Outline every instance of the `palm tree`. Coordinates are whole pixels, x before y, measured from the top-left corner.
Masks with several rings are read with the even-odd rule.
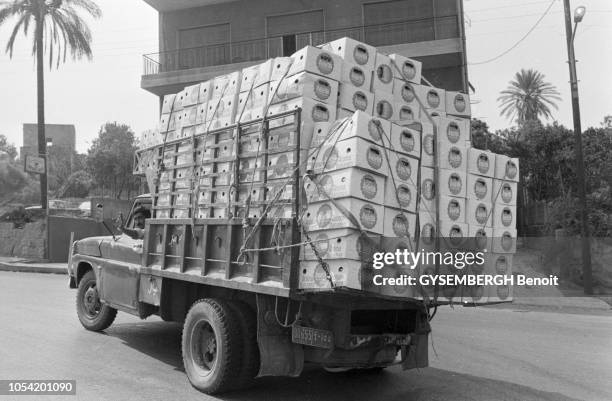
[[[541,73],[532,69],[525,70],[521,69],[515,76],[514,80],[509,82],[509,86],[505,90],[501,91],[498,100],[502,109],[500,115],[508,117],[512,120],[516,119],[519,125],[529,121],[539,121],[540,116],[547,118],[552,117],[551,106],[557,109],[556,101],[560,101],[559,93],[555,86],[545,81],[545,76]]]
[[[55,62],[57,68],[61,62],[65,62],[69,51],[73,59],[85,57],[91,59],[92,55],[91,44],[91,33],[85,21],[79,16],[78,11],[83,10],[96,19],[101,16],[101,11],[97,5],[90,0],[15,0],[11,1],[0,1],[0,25],[13,18],[17,19],[6,46],[6,51],[12,59],[16,36],[22,29],[25,36],[28,36],[30,26],[33,26],[32,54],[36,56],[37,75],[38,143],[38,154],[46,159],[46,147],[44,105],[44,52],[48,52],[50,69]],[[41,196],[41,206],[43,210],[47,208],[47,165],[45,161],[45,173],[40,176]]]

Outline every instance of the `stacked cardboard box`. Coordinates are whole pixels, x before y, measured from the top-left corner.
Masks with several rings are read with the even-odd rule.
[[[307,46],[289,57],[278,58],[186,88],[181,93],[165,96],[158,134],[147,133],[142,146],[155,148],[162,156],[140,158],[138,169],[149,172],[157,197],[155,217],[190,217],[201,218],[258,217],[272,207],[271,217],[292,217],[292,203],[301,197],[290,179],[297,173],[303,178],[303,214],[299,218],[304,230],[299,285],[302,290],[327,290],[333,286],[374,292],[393,297],[423,297],[423,290],[373,286],[373,274],[393,277],[422,274],[429,266],[410,267],[393,265],[374,271],[371,263],[374,251],[394,252],[399,249],[432,251],[445,247],[464,249],[467,237],[478,237],[478,245],[488,251],[486,269],[498,271],[502,258],[508,275],[515,246],[516,191],[519,161],[470,147],[470,96],[422,84],[422,63],[399,54],[384,55],[375,48],[346,37],[317,47]],[[487,300],[504,299],[504,290],[483,294]],[[448,300],[463,296],[455,290],[442,293]],[[263,124],[249,126],[249,122],[265,117]],[[261,134],[264,124],[268,127],[265,142]],[[178,139],[186,140],[166,147],[166,143]],[[299,118],[288,112],[300,109]],[[244,128],[237,131],[236,122]]]

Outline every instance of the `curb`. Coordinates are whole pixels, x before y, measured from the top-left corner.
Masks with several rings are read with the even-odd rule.
[[[67,271],[66,267],[45,266],[41,265],[31,264],[24,264],[10,263],[0,262],[0,271],[18,272],[33,273],[55,274],[59,274],[66,275]]]

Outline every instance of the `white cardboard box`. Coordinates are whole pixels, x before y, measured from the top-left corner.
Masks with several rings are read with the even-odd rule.
[[[417,99],[417,92],[419,87],[417,84],[404,81],[400,79],[394,79],[393,93],[394,97],[396,103],[402,103],[411,105],[419,107],[420,111],[420,105]]]
[[[519,158],[511,158],[507,156],[498,154],[495,161],[495,178],[518,182],[519,178]]]
[[[422,103],[424,108],[430,112],[435,111],[441,113],[446,113],[445,102],[445,90],[443,89],[428,86],[424,85],[420,85],[417,94]]]
[[[446,91],[446,113],[450,115],[460,116],[465,117],[471,117],[470,99],[469,95],[459,92]]]
[[[467,171],[472,174],[480,175],[490,177],[494,177],[495,163],[496,154],[475,148],[468,148],[468,164]]]
[[[374,95],[374,101],[373,114],[374,116],[388,120],[391,120],[397,115],[397,111],[395,109],[395,102],[393,96],[390,92],[376,91]]]
[[[475,242],[476,249],[483,250],[491,250],[492,246],[493,230],[491,227],[484,227],[481,225],[468,225],[468,237]]]
[[[302,72],[280,80],[270,82],[268,99],[270,104],[274,104],[301,97],[309,98],[329,105],[335,107],[338,101],[338,82],[309,72]]]
[[[293,63],[293,59],[290,57],[277,57],[273,59],[272,68],[269,81],[277,81],[289,76],[289,72],[290,68]]]
[[[435,217],[436,209],[436,189],[434,175],[434,169],[429,167],[425,167],[421,166],[421,178],[420,183],[421,187],[420,212],[430,213]]]
[[[492,202],[507,205],[517,205],[517,189],[518,185],[516,182],[496,179],[493,179],[493,189],[491,194],[492,196]]]
[[[241,92],[238,98],[238,103],[236,115],[236,120],[240,122],[244,122],[263,118],[267,104],[269,89],[269,84],[266,83],[255,88],[249,91]]]
[[[238,101],[237,96],[238,92],[235,92],[231,95],[225,96],[221,98],[213,98],[208,104],[208,109],[206,115],[206,122],[210,122],[210,129],[215,129],[228,126],[234,123]]]
[[[340,82],[343,83],[350,84],[356,87],[365,91],[369,92],[371,87],[372,73],[372,69],[365,68],[361,66],[344,61],[342,71]]]
[[[466,202],[465,198],[452,197],[441,195],[440,198],[440,221],[445,220],[453,222],[464,223],[466,222]]]
[[[330,52],[311,46],[307,46],[292,54],[293,62],[287,75],[289,77],[300,72],[306,71],[323,76],[336,81],[340,81],[343,61],[339,56]]]
[[[388,150],[384,153],[389,159],[388,165],[390,169],[390,179],[391,183],[395,182],[395,186],[401,183],[413,186],[418,187],[418,172],[419,160],[412,157]],[[386,159],[383,163],[387,164]]]
[[[436,245],[436,231],[435,216],[435,212],[430,213],[423,211],[418,212],[419,220],[419,228],[420,230],[419,247],[418,251],[422,249],[429,250],[435,249]]]
[[[457,170],[463,172],[465,172],[467,168],[467,149],[463,146],[459,145],[455,145],[444,142],[438,142],[439,158],[439,162],[440,168],[444,169]]]
[[[240,92],[247,92],[254,88],[256,88],[269,82],[271,76],[274,60],[270,59],[262,63],[248,67],[242,69],[240,89]]]
[[[479,227],[492,227],[492,219],[493,221],[492,209],[493,205],[489,202],[480,201],[473,199],[467,199],[467,205],[466,222],[467,224]]]
[[[416,219],[416,214],[411,213],[398,209],[388,207],[384,207],[384,237],[389,238],[415,238],[417,230]]]
[[[334,287],[341,287],[354,289],[358,290],[362,290],[362,262],[349,259],[331,259],[326,261]],[[318,261],[300,261],[300,271],[298,283],[299,288],[305,290],[314,290],[331,289],[331,284],[327,277],[325,270]]]
[[[322,45],[322,49],[329,51],[341,57],[345,62],[355,64],[372,71],[374,68],[377,51],[375,47],[366,44],[347,37],[345,37]]]
[[[368,91],[356,87],[350,84],[343,83],[339,85],[338,105],[340,108],[352,111],[362,111],[371,115],[373,110],[374,95]]]
[[[467,190],[466,197],[469,199],[473,199],[486,202],[492,203],[492,196],[494,196],[494,189],[493,182],[492,178],[467,173]]]
[[[512,254],[516,252],[517,229],[509,229],[499,228],[493,227],[493,242],[492,251],[495,253],[508,253]]]
[[[377,205],[354,198],[343,198],[330,201],[313,202],[309,204],[303,218],[303,223],[307,231],[315,231],[332,229],[349,228],[361,229],[378,234],[383,234],[383,206]],[[352,214],[361,227],[356,227],[346,215],[335,206],[336,203]]]
[[[417,193],[417,186],[395,181],[395,186],[389,176],[386,180],[384,201],[384,205],[391,208],[401,209],[412,213],[416,213]]]
[[[215,77],[212,82],[212,86],[211,90],[210,99],[217,99],[223,97],[236,96],[240,89],[241,77],[241,71],[235,71],[235,72]]]
[[[420,158],[421,150],[421,131],[410,127],[416,127],[415,125],[407,126],[402,126],[395,124],[391,124],[391,133],[390,137],[391,149],[397,152],[407,154],[413,157]]]
[[[162,108],[161,113],[164,114],[168,114],[172,112],[173,111],[173,107],[176,96],[176,94],[168,94],[163,97]]]
[[[372,254],[376,251],[374,246],[380,242],[380,235],[368,234],[366,239],[363,237],[360,231],[352,229],[339,229],[337,230],[327,230],[315,232],[311,237],[312,243],[320,257],[325,260],[334,259],[344,259],[365,260],[372,259]],[[302,249],[302,260],[318,260],[310,244],[305,244]]]
[[[189,106],[193,106],[199,103],[199,90],[200,84],[194,84],[196,85],[187,86],[184,90],[183,107]]]
[[[440,176],[439,183],[439,192],[441,195],[457,197],[466,198],[467,188],[467,182],[466,173],[461,171],[455,170],[440,169],[439,172]]]
[[[375,65],[373,74],[371,91],[376,94],[379,92],[385,92],[389,94],[393,94],[393,85],[394,77],[392,61],[387,55],[377,52],[376,54]]]
[[[382,147],[367,141],[360,137],[352,137],[352,138],[328,144],[322,146],[320,152],[310,157],[308,164],[308,168],[314,171],[316,174],[353,167],[358,167],[384,176],[388,176],[388,166],[385,159],[385,153]]]
[[[420,113],[420,109],[412,105],[407,104],[403,103],[395,103],[393,109],[395,114],[391,118],[393,122],[401,125],[404,124],[409,124],[419,120]]]
[[[438,129],[438,140],[441,142],[447,142],[453,144],[464,145],[465,141],[469,141],[470,137],[470,121],[466,119],[462,119],[443,117],[433,117],[434,120]]]
[[[493,227],[497,228],[512,229],[516,229],[516,206],[512,205],[507,205],[496,203],[493,207]]]
[[[310,178],[306,178],[304,182],[304,188],[308,202],[324,201],[329,199],[328,196],[333,199],[337,198],[354,197],[378,204],[383,204],[384,200],[385,182],[385,177],[356,168],[347,168],[317,175],[314,179],[317,182],[312,182]]]
[[[440,231],[441,243],[445,248],[452,247],[462,246],[468,238],[468,225],[464,223],[445,220],[441,219],[440,224]]]
[[[394,75],[396,78],[400,78],[410,82],[420,84],[421,80],[422,67],[422,63],[416,60],[411,59],[399,54],[393,54],[389,55],[394,64]]]
[[[208,80],[200,83],[199,90],[198,103],[207,103],[211,98],[213,82],[212,80]]]
[[[432,124],[428,122],[421,120],[422,131],[421,140],[422,145],[421,160],[421,165],[428,167],[435,167],[435,153],[436,151],[434,133],[434,128]]]
[[[325,141],[329,143],[336,143],[343,140],[355,137],[360,137],[374,143],[381,145],[388,146],[388,139],[391,135],[391,123],[383,119],[374,117],[364,112],[358,111],[351,115],[351,119],[345,122],[337,121],[328,126],[327,132],[324,127],[318,125],[312,143],[313,146],[317,146]]]

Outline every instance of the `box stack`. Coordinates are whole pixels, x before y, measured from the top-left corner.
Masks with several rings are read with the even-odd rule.
[[[378,271],[372,268],[373,252],[403,249],[432,251],[444,248],[465,249],[467,237],[478,238],[477,245],[488,251],[486,269],[510,273],[516,237],[515,223],[518,161],[470,147],[470,96],[422,84],[422,63],[399,54],[383,54],[373,47],[347,37],[316,47],[308,46],[287,57],[281,57],[191,86],[164,99],[158,134],[149,131],[143,139],[137,170],[146,173],[155,196],[155,218],[221,218],[242,217],[259,218],[266,210],[270,217],[287,218],[298,217],[303,229],[298,289],[306,291],[328,291],[332,286],[371,292],[390,297],[424,297],[423,288],[377,287],[371,282],[374,274],[390,277],[422,274],[429,266],[389,265]],[[481,295],[488,300],[503,299],[504,289]],[[449,301],[463,295],[455,290],[440,292]],[[293,204],[301,199],[302,216],[294,216]],[[304,177],[300,191],[293,187],[295,176]]]

